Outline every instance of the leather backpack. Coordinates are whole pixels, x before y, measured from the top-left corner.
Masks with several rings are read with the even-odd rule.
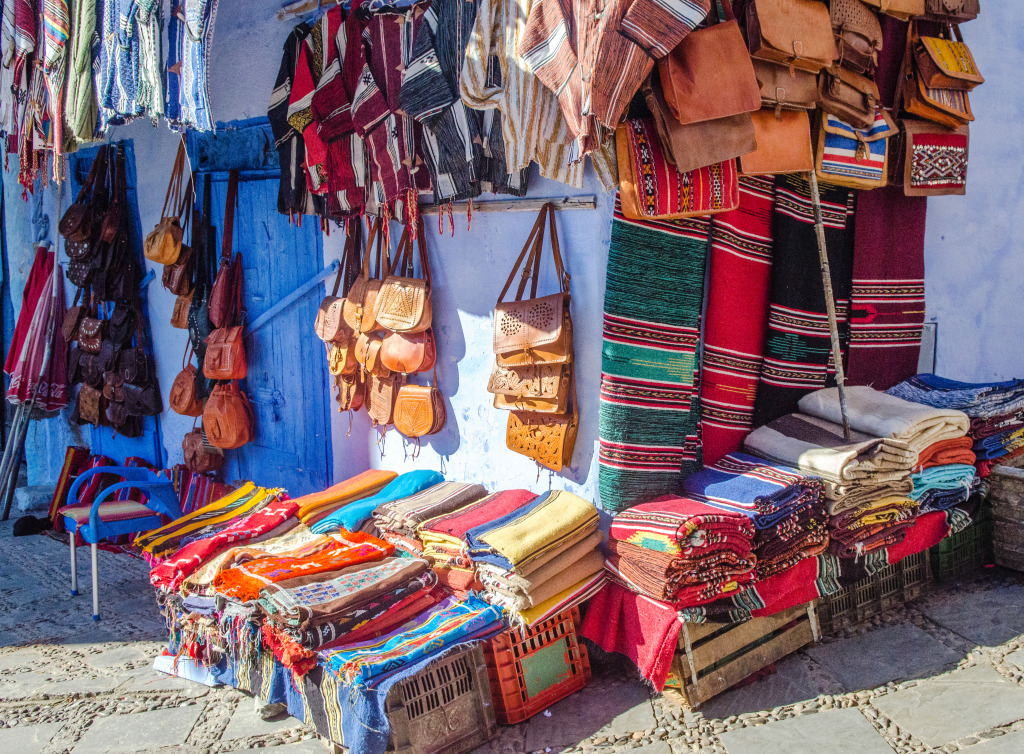
[[[208,317],[215,327],[222,327],[230,324],[229,319],[233,310],[234,300],[233,279],[241,265],[240,253],[232,259],[232,251],[235,209],[237,201],[239,174],[237,170],[232,170],[229,174],[224,223],[222,230],[222,244],[219,269],[210,291],[208,305]]]
[[[183,216],[187,217],[186,213],[192,193],[192,180],[190,176],[187,188],[183,190],[185,166],[187,162],[184,134],[182,135],[178,148],[159,221],[153,231],[148,234],[144,243],[144,253],[147,258],[157,263],[171,266],[177,262],[181,251],[184,232],[181,222]]]
[[[749,0],[747,5],[746,24],[748,48],[752,57],[780,63],[790,68],[802,69],[815,73],[833,63],[838,57],[828,10],[819,0]]]
[[[425,248],[425,232],[420,218],[414,239],[410,231],[410,224],[406,225],[400,240],[391,272],[382,283],[376,300],[374,316],[378,325],[391,332],[410,333],[422,332],[430,327],[432,319],[431,280],[429,263]],[[413,245],[417,246],[422,278],[414,277]]]
[[[69,258],[80,259],[91,252],[94,229],[94,223],[98,221],[93,216],[93,194],[99,187],[99,176],[106,171],[106,166],[108,149],[106,145],[102,145],[97,152],[86,180],[83,184],[75,200],[64,213],[58,225],[58,232],[75,247],[68,246]]]
[[[839,58],[836,64],[869,76],[877,68],[879,52],[883,49],[883,36],[880,22],[876,14],[859,0],[830,0],[830,19],[836,39]]]
[[[214,446],[225,450],[239,448],[250,442],[254,435],[254,418],[248,398],[240,389],[237,382],[233,381],[215,386],[204,407],[203,414],[203,426],[209,441]]]
[[[171,410],[180,415],[195,417],[201,416],[203,411],[203,404],[196,394],[195,383],[197,372],[196,368],[191,362],[191,349],[189,345],[183,357],[182,369],[175,378],[169,394],[169,403]]]

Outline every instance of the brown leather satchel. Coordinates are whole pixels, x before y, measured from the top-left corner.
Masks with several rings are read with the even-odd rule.
[[[878,9],[881,13],[895,17],[901,20],[906,21],[913,17],[922,15],[925,11],[925,0],[862,0],[869,6]]]
[[[817,76],[813,73],[798,69],[792,69],[776,63],[754,59],[753,64],[760,87],[760,94],[763,107],[778,110],[812,110],[816,108],[818,100]]]
[[[337,390],[336,398],[339,412],[348,411],[357,411],[364,406],[366,387],[361,375],[357,373],[350,375],[339,375],[334,379]]]
[[[83,289],[79,288],[76,292],[75,298],[71,307],[66,311],[62,324],[61,332],[64,340],[69,343],[73,341],[77,338],[80,322],[85,313],[86,309],[85,305],[79,303]]]
[[[355,356],[355,345],[347,343],[343,345],[331,344],[325,343],[328,356],[328,366],[330,374],[335,376],[344,375],[351,375],[358,372],[360,365]]]
[[[395,376],[379,377],[370,375],[367,385],[367,389],[369,393],[367,409],[368,414],[375,426],[385,426],[393,423],[395,404],[399,387],[399,378]]]
[[[183,191],[185,165],[187,163],[184,134],[180,141],[167,190],[160,220],[154,229],[147,236],[144,243],[144,253],[147,258],[155,262],[167,265],[173,265],[178,261],[184,235],[181,219],[185,213],[192,198],[192,180],[190,176],[187,189]],[[186,222],[189,217],[185,215]]]
[[[565,402],[561,396],[567,393],[572,374],[571,367],[567,365],[532,365],[521,367],[503,367],[496,364],[491,373],[487,387],[488,392],[512,398],[526,398]]]
[[[839,59],[836,64],[864,74],[869,75],[877,68],[879,51],[883,48],[883,38],[881,26],[877,15],[859,0],[830,0],[830,20],[835,33]]]
[[[866,129],[871,127],[875,120],[875,115],[880,103],[880,97],[878,87],[872,79],[838,66],[834,66],[820,71],[819,80],[820,110],[834,115],[855,128]]]
[[[747,7],[746,26],[748,45],[752,57],[781,63],[791,68],[798,68],[817,73],[822,68],[830,65],[839,57],[832,32],[828,9],[819,0],[749,0]]]
[[[251,406],[247,397],[240,389],[237,382],[233,381],[215,386],[204,407],[203,414],[203,425],[209,442],[216,447],[223,449],[233,449],[241,447],[251,441],[254,435],[254,420]]]
[[[104,372],[103,396],[108,400],[119,403],[123,403],[125,399],[124,388],[125,382],[123,377],[117,372]]]
[[[984,82],[969,48],[964,42],[958,25],[952,28],[957,39],[950,39],[946,36],[935,37],[918,35],[915,28],[913,32],[913,51],[917,74],[926,88],[935,89],[955,89],[970,91]]]
[[[191,472],[204,474],[217,471],[223,466],[225,459],[223,452],[210,444],[207,440],[203,429],[194,427],[192,431],[186,434],[182,442],[182,446],[185,464]]]
[[[573,452],[578,430],[578,408],[574,381],[572,381],[570,397],[570,409],[568,415],[556,415],[514,410],[509,413],[506,432],[506,444],[509,449],[533,459],[539,464],[556,472],[571,464]]]
[[[496,304],[494,317],[493,346],[498,364],[504,366],[521,366],[531,364],[562,364],[572,361],[572,330],[570,312],[569,274],[565,271],[560,253],[553,206],[548,202],[541,210],[529,237],[510,274]],[[556,272],[561,292],[538,298],[537,293],[540,265],[543,248],[545,219],[548,223]],[[523,272],[515,299],[509,303],[503,301],[521,267]],[[530,298],[524,299],[527,283],[532,279]]]
[[[102,145],[93,161],[88,175],[75,200],[68,208],[59,221],[58,232],[69,242],[75,244],[81,255],[73,258],[84,258],[90,249],[95,229],[93,225],[98,225],[99,219],[94,217],[93,206],[93,194],[99,187],[100,174],[105,174],[108,150],[107,145]]]
[[[244,326],[239,326],[218,328],[206,338],[206,349],[203,361],[203,371],[205,378],[217,380],[237,380],[244,379],[247,374],[247,364],[244,340]]]
[[[363,255],[361,271],[346,294],[342,315],[347,324],[357,333],[368,333],[378,328],[375,315],[377,297],[383,280],[389,273],[390,261],[388,251],[383,249],[384,232],[382,218],[374,218],[371,223],[366,246]],[[371,249],[376,245],[376,275],[371,270]]]
[[[431,328],[419,333],[404,333],[392,332],[385,335],[379,355],[380,363],[390,371],[408,374],[428,371],[434,368],[436,360],[436,345]]]
[[[752,115],[758,146],[758,150],[739,159],[741,173],[747,175],[762,175],[807,172],[814,168],[811,144],[810,120],[807,111],[775,111],[763,109]]]
[[[94,354],[100,353],[101,348],[104,337],[104,321],[95,316],[91,316],[82,317],[79,323],[77,338],[79,344],[79,348],[85,353]],[[95,304],[92,311],[95,312]]]
[[[894,110],[898,110],[901,103],[904,110],[920,118],[929,120],[954,130],[974,120],[967,90],[959,89],[931,88],[927,86],[918,68],[916,57],[913,53],[913,49],[920,39],[917,33],[916,24],[911,24],[904,61],[904,70],[903,85],[897,90],[897,101]]]
[[[757,82],[744,40],[729,0],[721,0],[724,13],[718,14],[718,2],[711,2],[718,18],[718,23],[692,31],[666,56],[659,60],[657,66],[666,104],[677,121],[684,125],[752,112],[761,106]]]
[[[358,264],[358,248],[361,241],[361,222],[357,219],[349,224],[345,245],[332,292],[321,301],[314,324],[314,329],[318,337],[326,343],[345,344],[354,336],[355,330],[344,318],[345,298],[337,296],[344,280],[351,280],[351,275]]]
[[[438,433],[446,425],[446,410],[443,397],[436,385],[436,373],[433,386],[423,386],[412,384],[405,384],[399,389],[394,410],[394,423],[397,430],[406,437],[417,438]]]
[[[169,404],[171,409],[179,415],[195,417],[201,416],[203,411],[203,402],[198,398],[195,388],[196,377],[198,373],[196,366],[191,363],[191,345],[190,343],[183,358],[182,369],[174,379],[169,396]]]
[[[174,264],[166,264],[163,269],[162,280],[163,286],[174,295],[184,295],[190,293],[193,287],[195,259],[194,254],[190,246],[182,244],[177,260]]]
[[[494,408],[502,410],[518,410],[546,414],[552,414],[565,415],[568,410],[568,403],[569,385],[572,379],[572,372],[571,367],[565,367],[562,378],[557,384],[558,390],[552,398],[538,397],[530,397],[523,395],[509,395],[498,393],[494,394],[493,403]]]
[[[384,378],[390,376],[390,370],[384,366],[381,360],[381,353],[383,346],[383,340],[378,335],[369,335],[364,333],[358,336],[354,348],[356,361],[361,365],[366,372],[377,377]]]
[[[925,16],[930,20],[946,23],[963,23],[975,19],[980,13],[980,0],[925,0]]]
[[[645,98],[652,113],[665,156],[681,172],[687,172],[726,161],[754,151],[757,147],[750,113],[742,113],[717,119],[685,125],[680,124],[670,113],[653,75],[642,88]]]
[[[98,427],[105,418],[105,405],[106,401],[101,390],[88,384],[83,384],[80,389],[77,401],[77,411],[79,419],[82,423],[88,423]]]
[[[410,232],[410,225],[406,225],[399,243],[391,272],[382,283],[375,305],[374,315],[378,325],[393,332],[410,333],[422,332],[430,327],[432,319],[431,278],[429,263],[425,248],[425,236],[422,219],[419,219],[415,241]],[[417,247],[421,268],[421,278],[414,277],[413,256],[413,244]],[[405,273],[400,276],[396,272]]]
[[[188,318],[193,296],[193,292],[189,292],[188,294],[176,296],[170,324],[174,328],[187,330],[189,326],[188,323]]]
[[[904,194],[908,196],[965,195],[969,148],[969,127],[965,125],[953,130],[925,121],[904,119],[899,122],[900,133],[894,140],[893,152],[896,159],[891,162],[890,182],[903,186]]]
[[[233,232],[235,208],[237,201],[239,174],[236,169],[229,172],[229,180],[227,192],[224,225],[222,232],[222,245],[219,269],[208,297],[208,306],[209,318],[215,327],[221,327],[231,324],[229,319],[233,310],[234,296],[234,277],[241,271],[241,255],[237,253],[232,261]]]

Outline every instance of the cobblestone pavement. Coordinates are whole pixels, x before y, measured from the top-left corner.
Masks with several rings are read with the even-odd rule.
[[[526,751],[667,754],[695,751],[734,754],[786,754],[795,751],[882,753],[967,751],[973,754],[1024,753],[1024,578],[990,568],[975,580],[941,588],[901,610],[799,652],[778,663],[776,673],[711,700],[698,712],[684,711],[646,688],[620,663],[602,662],[589,687],[519,726],[503,727],[481,754],[516,754]],[[282,754],[323,753],[324,749],[309,730],[296,719],[261,720],[250,698],[232,689],[212,689],[163,675],[151,669],[152,659],[161,649],[166,632],[147,583],[145,563],[123,555],[100,553],[102,622],[92,623],[88,557],[80,557],[83,595],[69,599],[68,548],[44,537],[12,538],[10,523],[0,524],[0,751],[21,754],[144,752],[230,753],[269,747]]]

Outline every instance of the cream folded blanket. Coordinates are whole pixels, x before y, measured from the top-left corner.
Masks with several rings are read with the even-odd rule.
[[[838,485],[826,482],[823,488],[824,501],[829,514],[833,516],[856,507],[872,503],[884,497],[897,496],[905,497],[910,495],[913,487],[912,479],[908,478],[895,482],[891,482],[879,485],[866,485],[862,484]]]
[[[548,580],[591,552],[598,551],[603,537],[602,532],[596,531],[584,537],[563,551],[550,553],[540,562],[530,563],[529,570],[509,570],[501,566],[489,563],[477,563],[478,575],[485,586],[493,583],[504,588],[528,591],[534,586]]]
[[[604,558],[600,550],[595,550],[566,567],[545,581],[534,584],[528,593],[510,589],[485,586],[484,599],[490,603],[515,612],[519,612],[540,604],[582,580],[600,572],[604,567]]]

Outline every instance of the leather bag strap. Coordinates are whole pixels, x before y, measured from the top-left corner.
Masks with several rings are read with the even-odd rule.
[[[161,213],[161,218],[168,218],[168,210],[177,206],[180,199],[184,160],[184,136],[182,136],[178,146]]]
[[[228,185],[225,210],[224,228],[222,230],[222,241],[221,260],[230,260],[232,251],[235,207],[237,199],[239,176],[239,171],[235,169],[230,171]]]
[[[498,298],[497,303],[502,303],[512,285],[516,275],[526,260],[526,267],[523,269],[519,295],[516,300],[521,300],[522,292],[528,279],[533,261],[533,253],[536,248],[535,240],[538,234],[543,233],[543,219],[548,206],[546,203],[540,211],[528,238]]]

